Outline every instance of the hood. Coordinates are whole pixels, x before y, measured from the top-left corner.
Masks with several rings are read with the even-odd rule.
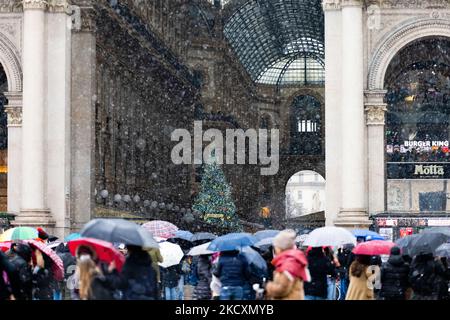
[[[399,255],[391,255],[388,260],[388,263],[392,265],[397,267],[400,266],[404,265],[405,263],[404,259]]]
[[[307,264],[308,264],[307,260],[304,254],[299,250],[294,249],[285,251],[278,255],[272,260],[272,264],[273,264],[277,272],[284,273],[282,272],[287,271],[295,277],[305,280],[309,279],[308,278]]]
[[[128,255],[127,260],[128,263],[131,263],[137,265],[148,265],[152,263],[152,261],[150,256],[147,252],[143,251],[137,251],[139,252],[134,252]]]

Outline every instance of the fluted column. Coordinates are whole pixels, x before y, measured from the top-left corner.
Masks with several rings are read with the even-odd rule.
[[[21,169],[22,165],[21,161],[22,159],[21,155],[22,151],[21,149],[22,123],[22,92],[8,92],[4,94],[8,100],[8,104],[5,109],[8,116],[8,165],[7,194],[8,198],[7,209],[9,213],[17,214],[20,212],[21,202]]]
[[[47,2],[42,0],[23,0],[23,7],[23,113],[22,136],[22,188],[21,213],[16,219],[15,223],[19,225],[46,225],[51,223],[50,215],[46,205],[45,194],[45,123],[44,119],[46,95],[45,84],[46,66],[45,51],[46,37],[45,18]]]
[[[363,33],[362,0],[341,0],[342,12],[342,77],[341,82],[342,98],[341,103],[342,149],[342,165],[341,170],[342,174],[341,185],[342,198],[341,209],[335,224],[350,228],[357,227],[364,227],[370,225],[367,212],[367,191],[365,165],[365,130],[364,107],[364,92],[363,83],[364,79],[363,60]]]
[[[367,123],[368,145],[370,146],[368,149],[368,185],[369,191],[368,193],[369,213],[378,213],[385,210],[385,143],[384,139],[385,135],[385,114],[387,110],[387,105],[384,101],[384,98],[387,92],[386,90],[372,90],[365,93],[366,98],[365,109],[367,117]]]
[[[326,188],[325,186],[326,197],[325,216],[327,225],[332,225],[341,206],[341,173],[340,171],[342,159],[341,153],[342,131],[340,117],[341,119],[341,63],[342,55],[341,12],[340,1],[330,0],[325,0],[323,3],[325,22],[325,134],[326,138],[325,143],[326,155],[325,159],[326,165]]]

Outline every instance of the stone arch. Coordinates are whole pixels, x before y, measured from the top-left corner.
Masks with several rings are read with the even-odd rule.
[[[371,90],[383,89],[385,76],[388,66],[397,53],[408,44],[419,39],[434,36],[441,36],[450,38],[450,20],[427,18],[425,19],[413,19],[409,20],[398,27],[392,32],[380,41],[380,42],[372,57],[369,67],[368,78],[368,89]]]
[[[8,81],[8,92],[22,92],[22,69],[19,57],[20,56],[17,50],[12,42],[4,35],[0,31],[0,61],[5,71]]]

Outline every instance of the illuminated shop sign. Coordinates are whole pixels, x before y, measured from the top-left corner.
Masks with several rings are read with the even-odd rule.
[[[387,178],[390,179],[450,179],[450,163],[414,163],[389,162],[387,165]]]
[[[376,218],[375,221],[377,226],[380,227],[433,227],[450,226],[450,218],[433,218]]]

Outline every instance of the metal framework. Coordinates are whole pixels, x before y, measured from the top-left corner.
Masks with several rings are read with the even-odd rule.
[[[277,85],[296,84],[323,84],[324,78],[324,15],[320,0],[249,0],[233,13],[224,26],[224,34],[239,59],[253,80],[258,83]]]

